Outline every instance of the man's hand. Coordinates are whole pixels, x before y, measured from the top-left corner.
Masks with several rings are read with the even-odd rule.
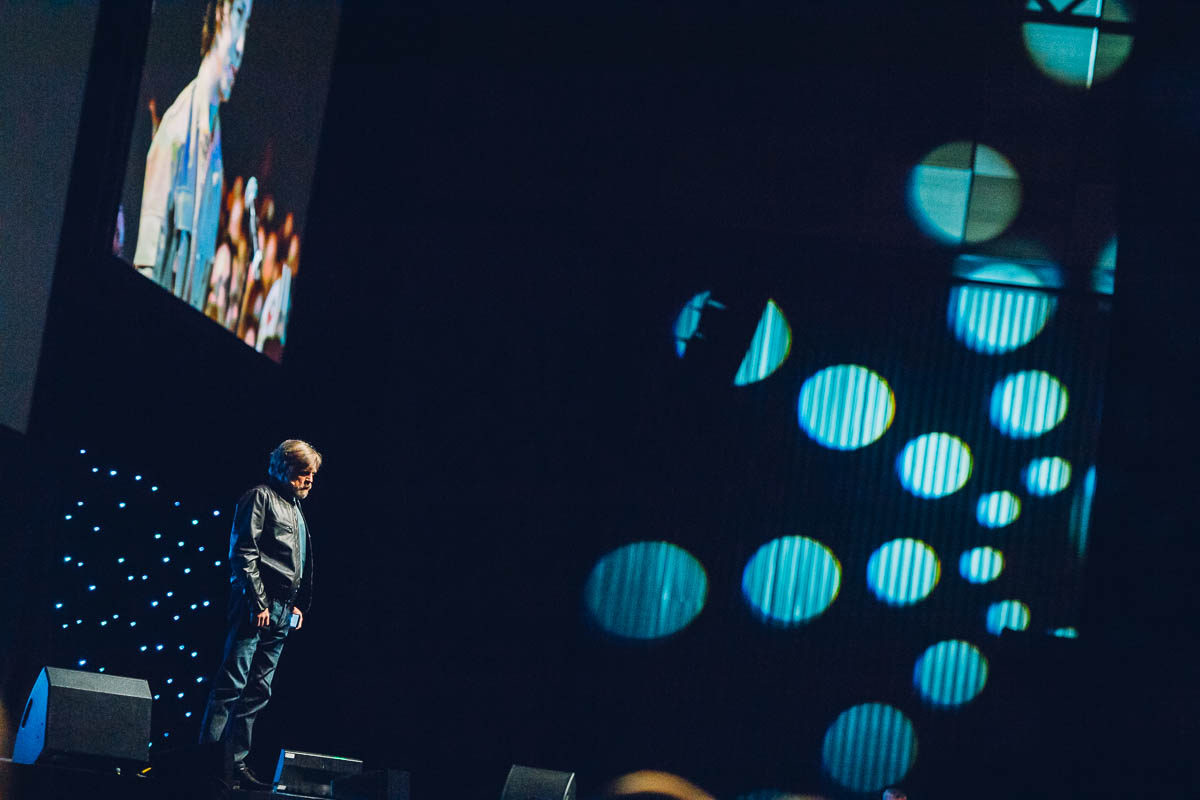
[[[270,610],[268,608],[254,615],[254,622],[257,627],[267,627],[270,623]]]
[[[302,626],[304,617],[303,613],[299,608],[294,606],[293,609],[293,613],[297,615],[297,623],[294,629],[299,630]]]

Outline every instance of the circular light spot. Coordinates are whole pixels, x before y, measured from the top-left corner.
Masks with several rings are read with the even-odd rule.
[[[996,579],[1003,571],[1005,560],[1002,552],[986,546],[971,549],[964,552],[961,556],[959,562],[959,571],[961,576],[970,583],[980,584],[989,582]]]
[[[667,542],[653,541],[628,544],[603,556],[592,569],[584,590],[585,603],[594,620],[605,630],[618,636],[637,639],[651,639],[670,635],[684,628],[700,613],[707,595],[707,576],[701,564],[686,550]]]
[[[996,528],[1007,526],[1016,520],[1020,513],[1020,499],[1010,491],[995,491],[986,493],[979,498],[976,508],[976,516],[979,523],[985,527]]]
[[[1061,638],[1076,639],[1079,637],[1079,633],[1077,629],[1073,627],[1061,627],[1050,631],[1053,636]]]
[[[1049,496],[1062,491],[1069,485],[1071,476],[1071,466],[1069,462],[1059,457],[1045,457],[1032,460],[1024,469],[1022,475],[1026,489],[1033,496]]]
[[[695,295],[684,306],[677,317],[674,326],[675,349],[678,357],[682,358],[685,354],[688,343],[698,334],[703,312],[706,308],[722,309],[726,307],[719,302],[711,299],[712,291],[704,291]]]
[[[992,355],[1009,352],[1027,344],[1042,332],[1056,308],[1057,300],[1046,292],[1009,286],[983,286],[974,284],[953,287],[948,306],[948,323],[956,338],[971,350]],[[1039,286],[1040,278],[1031,270],[1015,264],[990,264],[969,277],[973,280],[1014,283],[1026,286]]]
[[[779,368],[786,359],[790,351],[791,339],[791,331],[786,318],[774,300],[768,300],[748,349],[735,375],[734,385],[742,386],[763,380]]]
[[[910,212],[925,234],[944,244],[976,243],[996,237],[1006,229],[1016,217],[1021,205],[1021,183],[1016,170],[1002,154],[988,146],[969,141],[955,141],[940,146],[926,155],[911,173],[908,188]]]
[[[969,478],[972,470],[972,458],[969,448],[958,438],[946,433],[930,433],[919,436],[907,443],[897,459],[897,471],[902,485],[911,493],[921,498],[938,498],[954,493],[963,487]]]
[[[822,755],[824,767],[836,782],[853,791],[862,792],[877,791],[902,779],[912,767],[917,757],[917,736],[911,721],[901,712],[892,706],[879,703],[868,703],[852,707],[841,713],[829,727],[823,740]]]
[[[940,576],[940,563],[936,552],[924,542],[909,538],[901,538],[885,543],[871,555],[867,568],[867,578],[869,587],[879,600],[890,605],[901,606],[914,604],[926,598],[936,586]]]
[[[942,707],[959,706],[969,702],[979,695],[986,683],[988,672],[988,662],[978,648],[968,642],[960,640],[946,640],[933,645],[924,651],[916,663],[913,677],[914,685],[925,700],[933,705]]]
[[[767,620],[786,625],[803,623],[823,613],[837,597],[841,579],[841,567],[833,553],[823,543],[801,536],[790,536],[775,539],[763,545],[748,562],[743,574],[742,587],[745,597],[755,610]]]
[[[1033,18],[1021,25],[1026,48],[1035,66],[1048,77],[1067,86],[1088,88],[1114,74],[1126,61],[1132,49],[1133,36],[1100,30],[1100,17],[1107,21],[1128,22],[1133,18],[1120,0],[1104,0],[1101,15],[1101,3],[1096,0],[1073,4],[1065,0],[1050,0],[1045,8],[1038,4],[1029,3],[1029,11],[1043,13],[1048,21],[1043,22]],[[1072,7],[1067,14],[1075,25],[1061,23],[1062,14]],[[1086,23],[1091,16],[1091,25]]]
[[[1023,631],[1027,629],[1030,621],[1030,611],[1027,605],[1017,600],[1005,600],[991,604],[987,610],[986,625],[989,632],[998,636],[1004,630]]]
[[[801,388],[798,405],[799,423],[808,435],[818,443],[831,449],[848,450],[862,448],[878,440],[891,425],[895,412],[894,395],[886,380],[866,367],[850,364],[843,364],[826,368],[809,377]]]
[[[1062,421],[1068,410],[1068,392],[1058,379],[1046,372],[1030,370],[1014,373],[1001,380],[993,389],[990,405],[990,418],[993,425],[1005,434],[1017,439],[1032,438],[1041,435],[1052,429]]]

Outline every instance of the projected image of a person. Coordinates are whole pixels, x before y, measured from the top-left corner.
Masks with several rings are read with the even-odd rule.
[[[251,737],[255,719],[270,701],[272,681],[290,628],[300,629],[311,602],[313,578],[312,537],[301,508],[301,500],[307,498],[322,460],[320,453],[304,441],[289,438],[277,446],[269,456],[267,481],[248,490],[239,500],[235,510],[230,542],[231,590],[222,663],[213,678],[199,737],[201,743],[226,741],[237,785],[244,789],[271,788],[251,773],[245,762],[251,747]]]
[[[229,99],[242,59],[253,0],[209,0],[201,36],[202,59],[197,75],[180,93],[161,118],[147,154],[137,245],[132,264],[142,273],[198,309],[204,309],[217,242],[224,181],[219,107]]]

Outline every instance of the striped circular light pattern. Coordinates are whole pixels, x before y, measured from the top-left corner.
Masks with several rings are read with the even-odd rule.
[[[966,551],[960,556],[959,565],[959,573],[968,582],[976,584],[983,584],[995,580],[1003,571],[1005,564],[1005,559],[1001,551],[984,546],[974,548]]]
[[[989,528],[998,528],[1007,526],[1016,520],[1020,514],[1021,504],[1019,499],[1014,493],[1007,491],[993,491],[980,496],[976,506],[976,515],[978,523]]]
[[[734,385],[742,386],[763,380],[777,370],[787,358],[790,351],[791,341],[791,330],[785,316],[774,300],[768,300],[748,349],[734,377]]]
[[[706,308],[712,307],[720,309],[725,308],[722,304],[711,299],[712,291],[703,291],[692,297],[684,306],[677,317],[674,326],[674,333],[676,353],[680,358],[684,357],[688,343],[697,335],[703,313]]]
[[[913,677],[914,686],[926,702],[939,707],[956,707],[966,704],[978,696],[986,684],[988,673],[988,662],[978,648],[964,640],[946,640],[937,643],[926,649],[916,662]]]
[[[938,498],[954,493],[963,487],[969,478],[972,470],[972,456],[966,444],[956,437],[947,433],[938,432],[921,435],[907,443],[897,459],[897,472],[902,485],[911,493],[922,498]]]
[[[910,538],[899,538],[883,544],[870,557],[867,568],[867,579],[869,588],[881,602],[895,606],[907,606],[922,601],[932,592],[939,580],[941,568],[937,554],[931,547],[922,541]]]
[[[1019,439],[1035,438],[1051,430],[1063,420],[1068,410],[1068,392],[1058,379],[1044,371],[1031,370],[1014,373],[997,383],[992,392],[990,404],[990,418],[993,425],[1008,436]]]
[[[584,589],[585,604],[592,617],[601,628],[620,637],[645,640],[668,636],[683,629],[699,614],[705,602],[708,588],[707,576],[701,564],[686,550],[668,542],[649,541],[628,544],[603,556],[593,568]]]
[[[1007,286],[970,284],[955,287],[951,290],[948,308],[948,323],[956,338],[971,350],[991,355],[1006,353],[1026,345],[1042,332],[1056,308],[1057,300],[1046,292],[1024,287],[1039,287],[1043,282],[1033,270],[1016,264],[991,263],[966,275],[969,280],[1017,285]]]
[[[852,364],[843,364],[826,368],[809,377],[801,388],[798,404],[799,423],[806,433],[819,444],[832,449],[851,450],[868,446],[878,440],[891,425],[895,412],[894,395],[887,381],[879,375],[866,367]]]
[[[900,781],[906,776],[917,758],[918,743],[915,729],[911,721],[895,707],[880,703],[867,703],[854,706],[841,713],[828,728],[823,742],[822,757],[824,768],[839,785],[856,792],[873,792]]]
[[[1000,635],[1003,630],[1025,631],[1030,624],[1030,611],[1027,605],[1017,600],[1005,600],[991,604],[986,613],[986,625],[989,632],[995,635]]]
[[[1032,460],[1023,470],[1022,477],[1027,491],[1032,495],[1042,497],[1054,495],[1064,490],[1069,485],[1071,477],[1071,464],[1061,457],[1044,457]]]
[[[763,545],[749,561],[743,573],[742,588],[747,601],[764,620],[788,626],[804,623],[824,612],[838,596],[841,580],[841,567],[833,553],[821,542],[802,536],[789,536],[775,539]]]
[[[1087,0],[1080,2],[1061,0],[1029,1],[1026,9],[1031,13],[1021,27],[1026,48],[1035,66],[1049,78],[1068,86],[1085,89],[1108,78],[1120,69],[1132,52],[1133,36],[1126,32],[1101,31],[1100,20],[1111,22],[1129,22],[1134,18],[1121,0]],[[1072,21],[1064,24],[1064,18]]]

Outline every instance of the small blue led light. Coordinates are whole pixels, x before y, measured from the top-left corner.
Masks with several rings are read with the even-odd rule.
[[[105,668],[103,667],[99,667],[97,671],[102,673],[105,672]]]
[[[220,515],[220,511],[215,509],[214,508],[213,515],[215,517]]]
[[[93,584],[88,586],[88,591],[95,591],[96,587],[97,586]]]
[[[180,501],[177,500],[173,502],[175,507],[179,507],[181,505]]]
[[[79,666],[85,666],[87,663],[86,659],[81,659],[77,662]]]
[[[190,567],[183,569],[184,574],[190,574],[191,570],[191,568]]]
[[[166,593],[166,597],[170,598],[173,597],[174,593],[173,591],[169,591]]]
[[[82,507],[85,505],[83,500],[78,500],[77,503],[77,507]]]
[[[173,678],[167,678],[165,682],[169,685],[173,683],[174,682]]]
[[[159,488],[157,485],[151,487],[151,491],[153,492],[157,492]]]
[[[215,561],[214,562],[214,566],[218,566],[217,567],[221,566],[221,563],[223,563],[219,560]]]
[[[124,509],[126,506],[126,502],[122,501],[118,503],[118,508]]]
[[[184,695],[184,692],[180,692],[177,694],[177,698],[179,699],[183,699]]]
[[[179,621],[180,617],[177,613],[176,615],[173,616],[173,620],[175,621]]]
[[[70,520],[74,517],[70,514],[66,514],[65,516],[65,520],[69,521]]]
[[[184,715],[186,718],[190,718],[191,717],[193,712],[189,711],[187,713],[186,711]]]
[[[88,450],[84,449],[80,449],[79,452],[79,454],[86,454]]]
[[[1073,627],[1064,627],[1060,628],[1056,628],[1049,633],[1055,637],[1071,639],[1076,639],[1079,637],[1079,633],[1077,629]]]
[[[196,610],[199,604],[193,603],[190,606],[191,610]]]
[[[154,535],[154,539],[159,540],[162,538],[162,534],[158,532],[157,531]]]
[[[163,563],[169,563],[170,561],[170,557],[165,555],[162,559]]]
[[[93,473],[97,473],[99,472],[99,468],[93,466],[91,470]]]
[[[193,525],[198,525],[198,519],[193,519],[191,523]]]
[[[99,532],[100,530],[100,526],[98,525],[94,526],[93,527],[93,532]]]
[[[77,561],[76,563],[76,567],[80,568],[84,566],[84,562],[82,561]]]
[[[164,650],[163,649],[164,646],[161,644],[157,644],[155,649],[158,651]]]
[[[199,655],[197,651],[193,651],[190,653],[190,657],[195,658]]]
[[[207,607],[210,605],[210,601],[206,600],[201,604],[205,607]]]
[[[141,580],[143,581],[148,580],[148,575],[144,574],[141,576]]]
[[[105,627],[103,626],[107,626],[108,622],[107,620],[103,620],[100,622],[100,626]]]
[[[81,625],[82,623],[82,619],[76,619],[75,622],[76,625]]]
[[[147,651],[148,647],[147,645],[141,645],[139,649],[142,653],[143,652]]]
[[[63,623],[61,627],[65,629],[69,627],[69,623]]]
[[[183,651],[185,650],[185,645],[181,644],[180,644],[178,648],[178,650]]]
[[[205,551],[205,547],[202,545],[198,547],[198,552],[203,552]]]
[[[177,547],[181,547],[185,546],[185,542],[181,540],[182,541],[177,542]]]
[[[150,602],[151,607],[157,607],[159,603],[159,601],[155,600]]]
[[[155,694],[153,697],[153,699],[157,701],[158,700],[160,699],[160,695],[159,694]]]
[[[65,555],[63,559],[64,563],[69,563],[72,559],[73,558],[69,555]]]
[[[115,476],[117,475],[117,471],[114,469],[115,470],[110,470],[109,473],[110,476]]]
[[[126,559],[124,557],[120,557],[116,560],[118,564],[122,564],[124,563]]]
[[[130,624],[129,622],[130,627],[134,627],[138,624],[137,623],[136,621],[130,621]]]
[[[58,609],[62,609],[64,604],[60,602],[55,604],[55,608]]]
[[[200,684],[204,682],[204,680],[205,680],[203,676],[200,676],[196,678],[196,683]]]
[[[134,480],[137,481],[141,481],[143,476],[139,474],[134,476]]]
[[[127,581],[132,581],[134,580],[134,576],[132,575],[128,575],[127,577]]]

